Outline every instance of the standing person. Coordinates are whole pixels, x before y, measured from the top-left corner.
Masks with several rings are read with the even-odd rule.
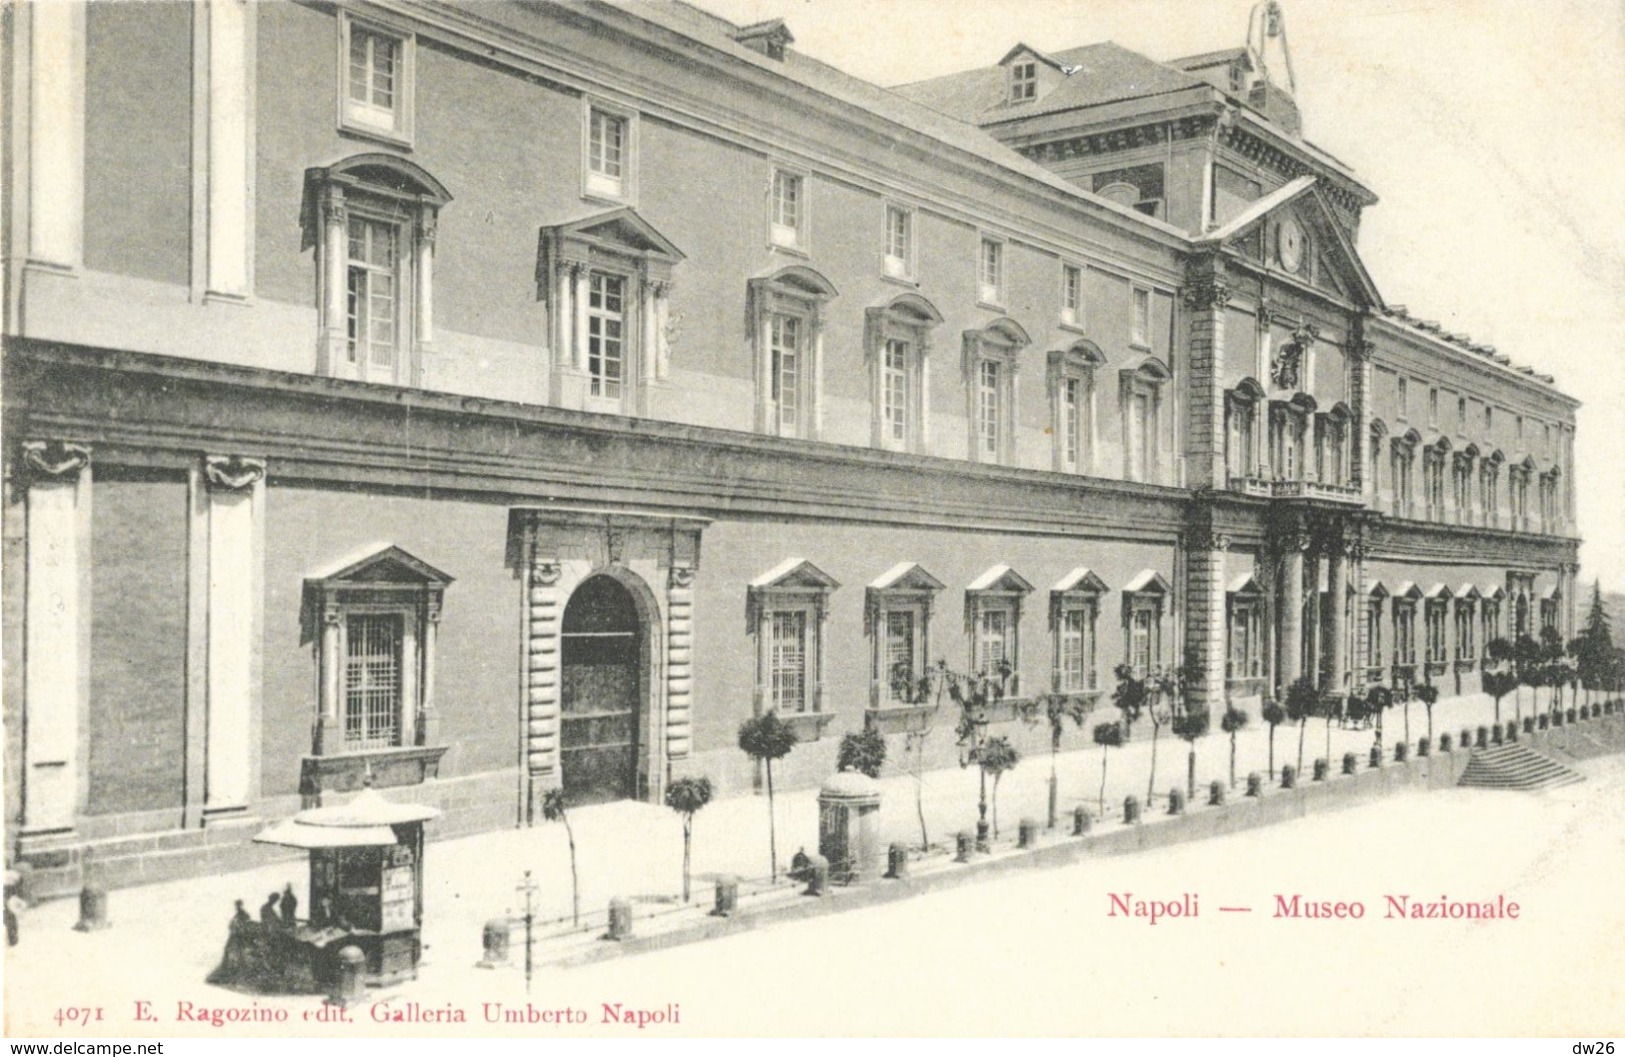
[[[260,909],[260,920],[262,925],[269,929],[274,929],[280,926],[280,919],[277,905],[280,897],[278,893],[272,892]]]
[[[280,906],[282,922],[287,929],[292,930],[297,926],[297,910],[299,903],[290,883],[285,886],[281,895]]]

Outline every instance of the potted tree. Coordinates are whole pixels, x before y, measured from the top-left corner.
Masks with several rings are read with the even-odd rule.
[[[786,756],[792,751],[798,740],[795,731],[781,720],[775,711],[768,711],[745,721],[739,729],[738,740],[739,748],[758,763],[765,765],[767,789],[769,804],[770,840],[770,877],[777,882],[776,832],[776,814],[774,801],[773,762]]]
[[[1273,781],[1275,777],[1274,756],[1274,739],[1277,727],[1286,720],[1287,716],[1283,708],[1272,699],[1265,699],[1261,709],[1261,718],[1269,727],[1269,777]]]
[[[690,902],[691,852],[691,840],[694,815],[708,805],[712,798],[712,784],[707,776],[689,776],[676,779],[668,786],[665,796],[665,804],[682,817],[683,839],[682,896],[685,903]]]
[[[1249,721],[1248,714],[1227,704],[1226,710],[1221,719],[1221,728],[1229,737],[1229,784],[1232,789],[1236,786],[1236,768],[1237,734],[1246,727]]]
[[[1093,742],[1102,747],[1102,759],[1099,810],[1100,815],[1103,820],[1109,749],[1121,747],[1123,743],[1122,725],[1119,721],[1098,723],[1093,730]]]
[[[1005,736],[1000,735],[988,738],[981,748],[978,758],[979,767],[984,776],[990,776],[993,782],[992,797],[993,836],[998,837],[997,797],[999,785],[1003,775],[1014,768],[1020,762],[1020,753]]]

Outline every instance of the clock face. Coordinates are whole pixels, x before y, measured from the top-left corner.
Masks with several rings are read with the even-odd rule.
[[[1277,250],[1281,265],[1287,272],[1298,273],[1302,263],[1305,238],[1302,227],[1293,218],[1285,218],[1278,226]]]

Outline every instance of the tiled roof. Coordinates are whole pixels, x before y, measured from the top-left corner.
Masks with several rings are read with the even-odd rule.
[[[893,92],[964,122],[983,124],[1206,86],[1207,82],[1109,41],[1050,53],[1049,57],[1064,66],[1077,68],[1061,84],[1034,101],[1012,104],[1007,101],[1006,71],[998,66],[976,69],[895,87]]]

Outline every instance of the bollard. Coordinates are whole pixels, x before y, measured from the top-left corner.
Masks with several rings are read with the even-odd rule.
[[[509,958],[511,931],[510,922],[505,918],[494,918],[485,923],[482,933],[483,957],[477,964],[478,969],[495,969],[506,965]]]
[[[1399,763],[1404,763],[1408,758],[1409,745],[1405,742],[1397,742],[1394,746],[1394,762]]]
[[[968,830],[961,830],[956,837],[956,853],[955,862],[962,863],[967,863],[971,861],[974,847],[974,834]]]
[[[1379,769],[1383,764],[1383,759],[1380,745],[1373,745],[1369,753],[1369,758],[1368,765],[1370,769]]]
[[[1542,714],[1537,717],[1537,729],[1543,731],[1549,728],[1548,717]]]
[[[1477,728],[1477,735],[1475,743],[1475,747],[1481,749],[1487,748],[1489,743],[1488,729],[1482,725]]]
[[[1038,822],[1030,818],[1022,818],[1018,825],[1018,848],[1027,849],[1034,847],[1037,842]]]
[[[1089,833],[1091,820],[1086,808],[1080,805],[1073,810],[1073,836],[1083,836]]]
[[[1570,725],[1576,721],[1576,709],[1572,707],[1567,710],[1566,717]]]
[[[737,875],[722,875],[716,879],[714,906],[709,915],[726,918],[732,916],[737,912],[739,885]]]
[[[1342,774],[1347,775],[1355,775],[1357,768],[1357,757],[1355,753],[1351,752],[1346,752],[1343,757],[1342,762]]]
[[[1612,715],[1613,711],[1613,701],[1607,701],[1603,703],[1603,715]]]
[[[1281,787],[1284,789],[1290,789],[1295,788],[1297,779],[1296,768],[1290,764],[1284,764],[1281,769]]]
[[[1225,802],[1225,787],[1223,783],[1217,780],[1210,782],[1209,793],[1209,806],[1222,806]]]
[[[1509,721],[1506,726],[1505,742],[1512,743],[1517,741],[1519,737],[1518,725],[1513,721]]]
[[[1185,791],[1176,787],[1170,790],[1168,814],[1172,816],[1183,815],[1185,808]]]
[[[32,908],[36,903],[34,895],[34,867],[30,862],[18,861],[9,869],[15,875],[15,879],[11,886],[11,896],[22,901],[25,908]]]
[[[608,930],[603,938],[612,941],[620,941],[629,938],[633,931],[633,911],[631,902],[623,898],[616,898],[611,900],[608,911]]]
[[[889,845],[888,854],[888,869],[885,876],[890,879],[899,880],[906,879],[908,875],[909,857],[906,845],[900,842],[895,842]]]
[[[348,944],[337,952],[335,969],[328,997],[329,1004],[343,1008],[361,1001],[364,996],[364,974],[367,958],[360,948]]]
[[[1245,795],[1249,797],[1258,797],[1262,796],[1263,783],[1263,776],[1258,772],[1255,771],[1248,774],[1246,782],[1246,791]]]
[[[1313,761],[1312,768],[1312,780],[1318,782],[1322,782],[1327,780],[1329,768],[1328,761],[1324,758],[1317,758]]]
[[[1534,733],[1535,727],[1535,721],[1533,717],[1524,717],[1523,722],[1523,734],[1530,734]]]
[[[1452,752],[1452,743],[1450,735],[1447,733],[1441,735],[1439,739],[1439,751],[1447,754]]]
[[[99,931],[110,927],[111,923],[107,918],[108,898],[106,890],[87,883],[82,889],[80,895],[80,919],[73,929],[82,932]]]
[[[1417,748],[1417,758],[1427,758],[1430,754],[1431,745],[1428,737],[1423,736],[1418,739]]]
[[[1125,798],[1123,805],[1123,821],[1124,825],[1138,823],[1140,814],[1140,804],[1134,796],[1131,795]]]
[[[828,890],[829,870],[829,862],[824,856],[815,854],[809,857],[808,874],[808,885],[803,894],[810,896],[819,897],[825,896]]]
[[[1498,746],[1502,744],[1504,739],[1504,730],[1500,724],[1495,724],[1490,729],[1490,742]]]
[[[1556,710],[1551,713],[1551,726],[1555,728],[1563,726],[1564,722],[1564,713],[1560,710]]]
[[[1460,743],[1463,749],[1470,749],[1473,744],[1473,737],[1471,729],[1467,728],[1463,728],[1461,735],[1461,739]]]

